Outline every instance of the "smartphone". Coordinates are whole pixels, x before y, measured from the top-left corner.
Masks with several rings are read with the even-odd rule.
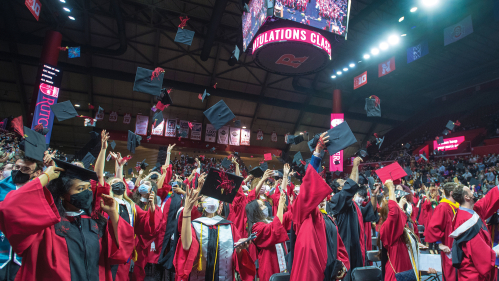
[[[241,242],[234,243],[234,249],[238,247],[238,246],[243,244],[249,241],[251,241],[255,239],[256,239],[257,235],[256,236],[256,232],[253,232],[247,239]]]

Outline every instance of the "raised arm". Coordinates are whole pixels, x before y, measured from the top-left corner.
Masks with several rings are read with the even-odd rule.
[[[94,171],[96,172],[98,179],[100,185],[103,186],[105,182],[104,179],[104,173],[105,163],[106,153],[108,145],[109,133],[106,132],[106,130],[102,130],[101,135],[101,149],[96,161],[95,167]]]
[[[266,170],[263,176],[260,180],[256,187],[255,188],[255,193],[258,197],[258,194],[260,194],[260,191],[264,183],[270,176],[273,172],[272,170]]]
[[[359,179],[359,173],[358,169],[361,161],[362,162],[363,161],[361,157],[356,157],[353,162],[353,165],[351,173],[350,178],[351,179],[357,183],[358,183]]]
[[[236,160],[235,157],[232,157],[232,162],[234,163],[236,170],[235,168],[235,172],[236,176],[241,176],[241,174],[239,164]]]
[[[198,195],[198,191],[187,187],[186,192],[185,206],[183,210],[182,224],[181,233],[181,241],[183,249],[187,251],[190,249],[192,242],[191,214],[193,208],[196,204],[199,198]]]

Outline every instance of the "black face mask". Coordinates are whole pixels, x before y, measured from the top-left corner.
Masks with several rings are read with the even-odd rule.
[[[93,192],[89,189],[88,189],[84,191],[70,196],[70,203],[77,208],[81,209],[85,211],[89,214],[91,213],[91,209],[93,198]]]
[[[119,195],[123,195],[126,190],[125,184],[122,182],[117,182],[113,184],[112,183],[111,187],[113,194]]]
[[[23,173],[19,170],[13,170],[11,174],[12,178],[14,184],[23,184],[29,181],[30,177],[30,174]]]

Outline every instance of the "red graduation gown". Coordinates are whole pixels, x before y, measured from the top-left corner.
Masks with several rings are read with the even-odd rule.
[[[495,267],[496,255],[491,247],[492,243],[490,233],[482,228],[479,233],[471,240],[461,244],[464,255],[461,267],[458,271],[458,281],[479,280],[491,281],[496,280],[497,272],[497,268]],[[484,225],[486,225],[484,218],[488,218],[499,209],[499,192],[498,187],[494,187],[481,199],[475,203],[473,210],[479,215]],[[453,226],[453,231],[473,216],[465,210],[458,209]]]
[[[71,280],[70,255],[67,242],[65,238],[56,233],[55,225],[61,221],[59,214],[50,192],[40,184],[39,180],[35,179],[16,191],[10,192],[0,206],[0,230],[4,233],[14,249],[23,259],[23,263],[17,275],[15,280],[46,280],[61,281]],[[133,249],[133,228],[120,217],[118,224],[118,233],[120,248],[115,244],[113,229],[109,221],[100,240],[100,245],[98,266],[99,270],[99,281],[112,281],[112,276],[110,268],[111,264],[125,263]],[[87,219],[87,216],[81,215],[82,219]]]
[[[295,200],[292,206],[293,222],[296,228],[297,237],[294,250],[294,255],[293,264],[290,281],[298,281],[309,280],[320,281],[324,280],[324,272],[327,264],[327,240],[325,230],[325,221],[318,207],[319,204],[332,190],[319,175],[313,167],[309,165],[302,183],[300,190],[300,194]],[[337,259],[342,261],[347,268],[350,268],[348,257],[345,249],[338,242],[338,248]]]
[[[389,211],[387,219],[382,225],[380,229],[380,237],[383,247],[387,249],[389,260],[385,265],[385,281],[396,281],[394,269],[398,273],[413,269],[407,247],[404,241],[403,233],[407,218],[405,214],[401,210],[396,202],[389,199],[388,204]]]
[[[451,249],[454,239],[448,236],[453,232],[452,224],[454,217],[455,211],[453,206],[446,202],[441,201],[439,205],[435,208],[435,212],[432,217],[431,221],[428,223],[424,233],[425,241],[432,243],[439,241],[443,244]],[[440,253],[442,262],[442,269],[445,280],[454,281],[456,278],[455,274],[456,272],[455,268],[452,265],[452,259],[447,257],[447,255],[443,251]]]
[[[238,229],[239,233],[246,233],[246,227],[247,219],[245,209],[246,205],[251,201],[256,199],[255,189],[251,190],[248,194],[248,196],[246,196],[241,188],[239,188],[233,201],[230,205],[230,211],[227,220],[231,221],[236,228]]]
[[[422,216],[423,220],[423,221],[419,222],[422,223],[420,224],[425,226],[425,229],[428,225],[428,224],[432,218],[433,215],[435,211],[435,208],[433,208],[431,202],[430,198],[426,198],[428,199],[422,199],[425,200],[421,203],[420,208],[422,208],[420,217],[420,221]],[[438,195],[436,201],[438,202],[440,201],[440,197]]]
[[[268,281],[271,275],[280,272],[276,247],[275,245],[289,240],[284,224],[280,222],[279,218],[276,215],[271,223],[258,222],[254,224],[252,228],[252,232],[257,232],[257,237],[253,242],[257,249],[259,265],[258,274],[261,281]],[[286,212],[283,216],[283,220],[290,220],[292,215],[290,212]]]

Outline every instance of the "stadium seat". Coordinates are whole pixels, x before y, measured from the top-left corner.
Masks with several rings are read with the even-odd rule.
[[[352,280],[353,281],[381,281],[382,279],[382,270],[374,266],[368,266],[366,267],[358,267],[353,270],[351,274]]]
[[[276,273],[278,274],[274,274],[270,277],[269,281],[289,281],[290,279],[290,274],[288,273]]]
[[[379,251],[375,250],[371,251],[367,251],[367,256],[369,261],[375,262],[379,262],[380,260],[378,256]]]

